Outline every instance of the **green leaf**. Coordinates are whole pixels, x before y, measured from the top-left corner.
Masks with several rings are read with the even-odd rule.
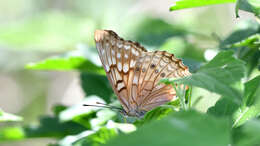
[[[240,83],[241,78],[244,77],[245,71],[245,69],[244,62],[233,57],[233,51],[222,51],[216,56],[208,63],[203,66],[195,73],[188,77],[187,77],[180,79],[175,80],[173,79],[166,79],[162,81],[165,83],[171,83],[175,82],[183,84],[197,86],[219,94],[239,104],[242,102],[242,96],[239,90],[240,89],[235,89],[233,86],[238,83]]]
[[[257,16],[260,16],[260,4],[258,0],[237,0],[236,7],[236,16],[239,17],[238,11],[239,9],[242,10],[253,13]]]
[[[82,73],[80,77],[81,79],[81,85],[87,96],[94,95],[96,95],[102,98],[108,103],[112,102],[111,101],[110,98],[113,94],[113,90],[112,90],[110,85],[106,76],[96,74],[88,73]]]
[[[243,100],[244,98],[244,105],[249,106],[255,103],[255,102],[259,96],[260,95],[256,94],[256,91],[259,90],[260,86],[260,75],[256,77],[249,81],[245,83],[245,88],[244,95]]]
[[[23,118],[19,116],[17,116],[13,114],[7,113],[3,111],[0,109],[0,122],[4,122],[17,121],[23,121]]]
[[[166,116],[173,111],[173,107],[169,105],[170,106],[164,105],[162,106],[160,106],[150,111],[145,114],[144,118],[143,118],[140,120],[135,121],[134,124],[138,126],[140,126],[144,124],[148,123],[155,120],[159,120]]]
[[[229,3],[233,3],[237,1],[235,0],[179,0],[181,1],[176,1],[174,5],[170,7],[170,11],[178,10],[187,8],[191,8],[204,6],[213,5],[220,4]]]
[[[140,128],[135,132],[126,135],[122,134],[108,142],[105,146],[123,146],[121,145],[127,146],[142,145],[157,146],[161,145],[166,146],[178,145],[179,146],[189,146],[193,145],[200,146],[223,146],[227,145],[231,143],[230,138],[230,127],[227,120],[221,119],[217,119],[213,117],[203,114],[198,113],[194,111],[181,111],[183,112],[178,112],[170,114],[169,116],[157,121],[152,122],[147,124]]]
[[[93,48],[84,47],[83,49],[77,49],[77,50],[66,53],[65,54],[54,57],[49,58],[45,60],[35,63],[30,63],[26,65],[27,70],[28,69],[43,70],[59,70],[64,71],[73,70],[77,70],[83,72],[92,72],[97,73],[104,74],[104,71],[99,61],[98,55],[94,52]]]
[[[259,107],[260,105],[252,105],[254,106],[246,107],[242,107],[237,110],[233,116],[233,127],[237,127],[245,123],[249,120],[254,118],[260,115],[260,111]]]
[[[236,146],[256,146],[260,145],[260,140],[259,142],[260,136],[260,121],[255,119],[253,120],[251,120],[245,123],[242,127],[234,128],[233,131],[234,142]]]

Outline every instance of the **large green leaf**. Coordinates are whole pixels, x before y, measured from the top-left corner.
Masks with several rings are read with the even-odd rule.
[[[107,146],[123,146],[121,145],[128,146],[139,145],[160,146],[158,145],[169,146],[175,145],[182,146],[189,146],[193,145],[200,146],[225,146],[231,143],[230,138],[230,127],[227,120],[221,119],[217,119],[213,117],[203,114],[198,113],[194,111],[181,111],[183,112],[178,112],[171,114],[167,117],[160,120],[149,123],[140,128],[135,132],[126,135],[122,134],[108,142]]]
[[[113,93],[112,89],[110,85],[106,76],[96,74],[88,73],[82,73],[80,77],[81,79],[81,85],[87,96],[94,95],[96,95],[102,98],[107,102],[111,102],[110,98]]]
[[[169,83],[173,84],[177,82],[178,83],[197,86],[219,94],[239,104],[242,102],[242,94],[240,90],[234,87],[232,87],[236,84],[240,84],[240,81],[242,77],[244,77],[245,73],[245,69],[244,62],[233,57],[233,51],[222,51],[216,56],[208,63],[203,66],[195,73],[188,77],[187,77],[180,79],[175,80],[167,79],[163,80],[164,83]]]
[[[176,1],[174,5],[170,7],[170,11],[178,10],[187,8],[191,8],[204,6],[213,5],[220,4],[229,3],[233,3],[237,1],[235,0],[179,0],[181,1]]]
[[[72,70],[77,70],[83,72],[92,72],[104,74],[103,67],[102,69],[101,64],[99,61],[97,53],[94,50],[94,48],[84,47],[85,48],[75,50],[58,56],[52,57],[42,61],[35,63],[30,63],[26,65],[27,70],[28,69],[43,70],[61,70],[65,71]]]

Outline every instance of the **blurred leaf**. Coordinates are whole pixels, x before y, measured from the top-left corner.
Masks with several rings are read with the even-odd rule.
[[[107,146],[117,146],[122,145],[126,146],[141,145],[157,146],[161,145],[166,146],[178,145],[183,146],[189,146],[193,145],[200,146],[223,146],[227,145],[231,143],[230,138],[230,128],[227,121],[223,119],[217,119],[213,117],[195,112],[196,111],[181,111],[183,112],[178,112],[171,114],[167,117],[160,120],[149,123],[140,128],[135,132],[126,135],[122,134],[108,142]]]
[[[92,129],[97,129],[104,125],[107,121],[112,120],[116,115],[116,113],[109,109],[103,109],[101,110],[96,113],[96,117],[91,119],[90,122]]]
[[[98,58],[97,54],[94,52],[89,48],[85,48],[83,49],[78,49],[59,56],[49,58],[45,60],[35,63],[30,63],[26,65],[27,70],[28,69],[45,70],[66,70],[64,71],[71,70],[78,70],[82,72],[93,72],[97,73],[104,74],[104,70],[103,69],[100,65],[101,65]]]
[[[235,128],[233,133],[234,137],[234,142],[236,146],[256,146],[260,145],[260,140],[259,142],[260,136],[260,121],[255,119],[247,122],[241,127]]]
[[[1,128],[0,131],[0,142],[6,141],[9,140],[9,141],[12,140],[19,140],[25,138],[25,133],[23,128],[19,127],[4,127],[6,128]]]
[[[224,96],[224,98],[222,97],[214,106],[208,109],[207,113],[208,113],[215,116],[220,117],[226,116],[231,118],[229,119],[232,119],[233,114],[236,112],[239,107],[238,105],[231,101],[226,99]]]
[[[181,26],[173,25],[166,22],[161,19],[147,18],[146,18],[138,25],[136,27],[135,31],[132,32],[133,38],[137,40],[137,41],[141,43],[149,46],[158,47],[162,45],[167,39],[174,36],[178,36],[185,37],[185,36],[187,33],[187,31]]]
[[[93,37],[92,39],[94,29],[96,24],[93,20],[84,17],[84,19],[76,15],[74,15],[57,11],[52,11],[52,13],[40,13],[37,15],[32,15],[35,17],[28,17],[30,18],[23,21],[15,21],[12,23],[7,23],[0,25],[0,44],[11,48],[20,49],[43,50],[54,51],[67,49],[82,41],[86,42],[93,42]]]
[[[106,76],[96,74],[88,73],[82,73],[80,77],[81,79],[81,85],[87,96],[94,95],[96,95],[102,98],[108,103],[110,103],[110,97],[112,96],[113,92]]]
[[[250,20],[246,21],[242,21],[232,33],[220,43],[220,48],[224,48],[227,45],[229,45],[240,42],[241,41],[246,39],[251,36],[260,32],[260,24],[257,22],[253,20]]]
[[[55,116],[59,116],[60,113],[68,108],[67,106],[59,104],[58,104],[54,106],[53,105],[52,110],[55,115]]]
[[[131,132],[136,129],[135,128],[133,125],[124,123],[116,123],[112,121],[108,121],[107,125],[104,127],[100,128],[97,130],[88,130],[83,132],[76,135],[71,135],[67,136],[60,141],[59,141],[57,145],[62,146],[72,146],[70,145],[77,146],[87,145],[96,146],[106,143],[109,140],[118,134],[118,130],[123,131],[121,132],[127,133]]]
[[[83,130],[87,130],[85,128],[78,124],[73,122],[67,122],[63,123],[59,122],[58,118],[54,117],[49,117],[45,116],[45,117],[40,118],[39,125],[32,125],[21,127],[5,127],[1,129],[0,130],[0,141],[12,140],[16,140],[30,138],[48,137],[50,138],[52,137],[59,138],[72,134],[76,134],[83,131]]]
[[[219,94],[239,104],[242,102],[242,96],[240,92],[236,89],[231,87],[232,86],[236,83],[240,82],[241,78],[244,77],[245,71],[245,69],[244,62],[233,57],[233,51],[222,51],[216,56],[208,63],[203,66],[195,73],[191,75],[191,76],[176,80],[168,79],[163,80],[164,83],[171,83],[175,82],[183,84],[197,86]]]
[[[237,0],[236,7],[236,17],[239,17],[238,11],[239,9],[242,10],[247,11],[253,13],[257,16],[257,15],[260,16],[260,4],[258,0]]]
[[[83,141],[81,140],[89,136],[90,135],[95,133],[95,131],[89,130],[85,131],[84,131],[76,135],[69,135],[60,140],[58,143],[53,146],[71,146],[76,144],[73,144],[77,142],[77,141]],[[79,144],[77,145],[81,146],[81,144]],[[79,143],[81,142],[78,142]]]
[[[0,109],[0,122],[4,122],[15,121],[23,121],[23,118],[19,116],[17,116],[13,114],[7,113]]]
[[[28,137],[59,137],[57,138],[63,137],[69,134],[76,134],[83,131],[83,130],[87,130],[84,127],[74,122],[60,122],[58,118],[54,117],[49,117],[45,116],[45,117],[40,118],[40,124],[37,126],[35,126],[31,125],[24,128],[24,130],[27,138]]]
[[[106,102],[102,99],[96,96],[90,96],[86,98],[85,98],[79,103],[68,108],[67,109],[62,111],[59,115],[59,119],[63,122],[68,121],[70,121],[76,118],[84,117],[85,118],[89,115],[90,115],[94,112],[95,112],[100,109],[100,107],[88,106],[83,106],[83,104],[97,105],[96,104],[96,102],[104,103]]]
[[[79,141],[74,144],[74,146],[80,146],[85,145],[98,146],[102,144],[104,144],[109,140],[117,135],[117,133],[116,129],[109,129],[104,127],[104,128],[99,129],[98,131],[93,134],[90,135]]]
[[[179,0],[174,3],[174,4],[175,5],[170,7],[170,11],[178,10],[187,8],[191,8],[204,6],[213,5],[220,4],[229,3],[233,3],[237,1],[235,0]]]

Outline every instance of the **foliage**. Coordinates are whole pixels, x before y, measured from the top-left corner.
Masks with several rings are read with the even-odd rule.
[[[68,22],[61,16],[46,16],[50,21],[42,24],[42,20],[38,18],[23,25],[13,26],[6,26],[0,29],[0,36],[7,45],[11,44],[23,47],[30,46],[32,42],[42,41],[40,48],[53,41],[52,36],[57,33],[61,38],[65,39],[64,44],[55,44],[51,47],[62,48],[73,44],[72,51],[68,51],[62,54],[47,58],[44,60],[27,64],[25,68],[32,71],[40,70],[57,71],[73,71],[78,73],[81,87],[85,97],[82,101],[72,106],[58,105],[53,107],[52,115],[41,116],[36,123],[18,124],[23,118],[5,112],[0,110],[0,122],[8,125],[0,128],[0,142],[4,141],[25,140],[31,138],[55,138],[57,143],[49,144],[55,146],[82,146],[89,145],[94,146],[105,145],[109,146],[130,145],[163,145],[168,146],[172,145],[187,146],[193,145],[204,146],[225,146],[229,145],[240,146],[259,145],[260,133],[260,76],[259,72],[260,68],[260,23],[253,20],[244,21],[226,37],[219,39],[218,45],[212,44],[212,48],[217,47],[217,55],[207,63],[203,56],[204,48],[190,40],[190,37],[201,37],[201,33],[195,33],[185,26],[168,23],[161,18],[148,17],[137,22],[133,22],[135,27],[129,32],[124,30],[120,23],[120,30],[146,46],[153,49],[166,50],[184,58],[184,63],[190,68],[192,75],[188,77],[176,79],[164,79],[160,82],[174,86],[178,96],[175,100],[147,112],[143,118],[127,117],[123,116],[117,109],[120,105],[113,92],[98,57],[94,44],[92,34],[77,36],[87,23],[90,27],[87,32],[91,34],[96,27],[106,26],[101,17],[94,21],[89,18],[83,21],[77,17],[69,17],[70,22],[67,27],[59,27],[58,22],[63,23]],[[188,8],[233,2],[236,0],[183,0],[176,2],[176,5],[171,7],[171,11]],[[199,111],[194,105],[200,98],[209,99],[208,95],[203,93],[203,89],[215,93],[220,97],[213,106],[208,108],[204,111]],[[236,10],[241,9],[259,15],[259,3],[253,0],[237,0]],[[25,27],[25,31],[18,35],[24,35],[27,31],[30,37],[19,40],[13,38],[17,31],[15,28]],[[113,108],[103,108],[96,106],[97,102],[105,104]],[[34,29],[41,23],[42,28],[37,35]],[[183,85],[190,87],[188,91],[175,87]],[[75,44],[83,37],[87,37],[85,43]],[[67,38],[62,38],[66,34],[75,39],[66,42]],[[78,28],[73,32],[71,27]],[[88,3],[95,3],[94,0]],[[172,45],[176,49],[171,49]],[[86,104],[91,106],[82,106]],[[50,27],[55,24],[54,28]]]

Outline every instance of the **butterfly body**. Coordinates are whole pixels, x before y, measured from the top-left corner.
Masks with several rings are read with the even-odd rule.
[[[158,84],[162,78],[178,78],[190,75],[190,73],[187,67],[183,65],[181,60],[174,57],[174,55],[163,51],[159,51],[149,52],[137,42],[127,41],[121,38],[114,32],[110,30],[95,30],[95,40],[98,53],[111,85],[120,102],[122,105],[126,115],[131,116],[139,117],[143,116],[146,112],[156,107],[172,100],[176,95],[174,88],[170,85]]]

